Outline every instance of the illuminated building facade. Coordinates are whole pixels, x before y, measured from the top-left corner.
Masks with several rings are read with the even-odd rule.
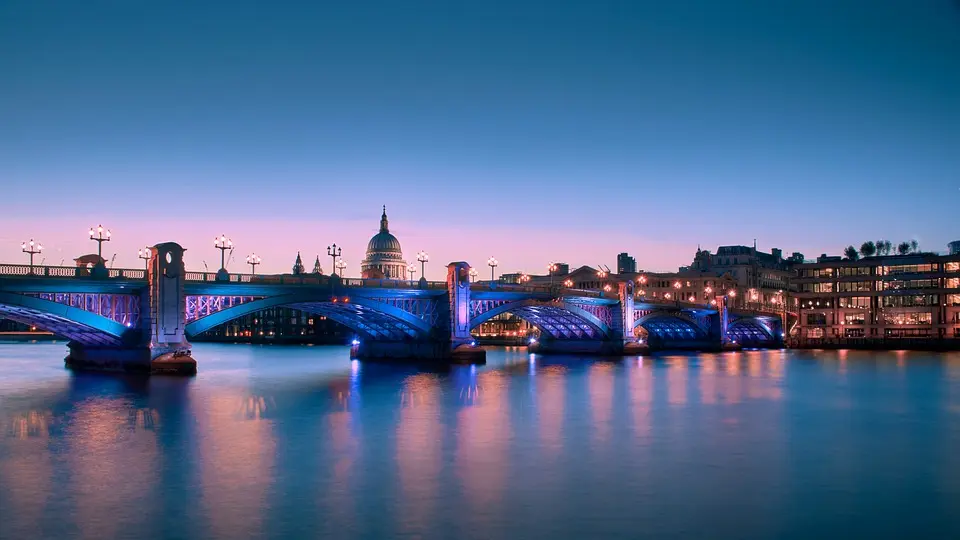
[[[854,261],[821,256],[818,262],[796,266],[797,295],[800,305],[798,329],[794,334],[798,345],[815,345],[821,341],[842,342],[846,340],[873,342],[910,339],[931,340],[960,340],[960,254],[943,255],[921,254],[869,257]]]

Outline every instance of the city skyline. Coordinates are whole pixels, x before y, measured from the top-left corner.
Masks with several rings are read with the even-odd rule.
[[[630,252],[644,269],[667,270],[689,263],[696,246],[739,244],[803,252],[808,258],[872,239],[918,240],[922,249],[942,251],[956,236],[949,220],[957,207],[960,127],[960,12],[952,2],[907,3],[889,0],[780,5],[744,0],[737,3],[551,3],[551,10],[513,3],[402,9],[386,4],[261,6],[236,1],[227,7],[159,5],[123,6],[63,3],[55,9],[17,0],[4,6],[0,32],[0,66],[10,83],[0,87],[0,177],[9,203],[0,219],[0,261],[22,261],[19,244],[32,238],[44,243],[48,263],[92,252],[84,231],[102,222],[116,233],[106,250],[118,266],[137,267],[136,250],[149,242],[176,241],[188,248],[187,265],[215,267],[211,238],[227,233],[237,245],[235,262],[256,251],[265,273],[288,271],[297,250],[311,259],[334,242],[344,247],[350,271],[358,273],[366,242],[375,231],[379,207],[386,203],[405,254],[429,251],[428,277],[440,279],[445,262],[464,259],[480,267],[493,254],[507,271],[539,272],[549,260],[614,266],[617,252]]]

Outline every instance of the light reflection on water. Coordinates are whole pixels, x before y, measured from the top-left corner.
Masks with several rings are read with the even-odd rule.
[[[62,368],[63,344],[0,345],[0,538],[270,538],[293,537],[373,538],[399,535],[419,538],[590,537],[788,538],[833,537],[960,537],[960,354],[770,351],[600,359],[532,356],[518,348],[490,350],[488,366],[415,367],[350,362],[344,348],[201,345],[195,348],[201,369],[197,378],[133,378],[64,372]]]

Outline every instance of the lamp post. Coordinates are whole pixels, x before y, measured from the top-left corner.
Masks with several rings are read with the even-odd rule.
[[[681,285],[680,281],[675,281],[673,285],[674,289],[677,291],[675,295],[676,297],[676,302],[678,307],[679,307],[681,298],[680,290],[682,285]]]
[[[144,266],[145,264],[145,271],[148,271],[149,261],[152,255],[151,250],[147,245],[143,248],[138,250],[138,258],[139,258],[145,261]]]
[[[499,263],[497,259],[492,256],[487,261],[488,266],[491,268],[491,285],[493,284],[495,277],[495,269]]]
[[[558,268],[557,264],[553,263],[550,263],[547,267],[549,276],[550,278],[550,285],[552,289],[554,282],[554,274]]]
[[[30,239],[29,242],[23,242],[21,245],[23,252],[28,254],[29,258],[29,273],[32,274],[34,273],[33,267],[34,265],[34,255],[41,253],[42,249],[43,249],[41,244],[35,242],[34,239]]]
[[[411,263],[407,266],[407,270],[409,274],[411,283],[414,281],[414,277],[413,277],[417,272],[415,265]]]
[[[524,273],[522,273],[519,277],[519,281],[521,285],[530,281],[530,276]]]
[[[479,273],[475,268],[471,267],[468,273],[469,274],[469,278],[471,282],[475,282],[479,274]]]
[[[98,265],[103,264],[102,251],[102,246],[103,242],[111,241],[111,230],[102,228],[102,225],[98,225],[96,229],[90,228],[89,233],[89,238],[98,243],[98,259],[99,257]]]
[[[261,258],[254,253],[246,257],[246,261],[251,267],[251,275],[255,275],[255,267],[261,263]]]
[[[215,238],[214,244],[216,249],[221,250],[221,270],[226,271],[225,266],[225,251],[233,249],[233,245],[231,240],[224,235],[222,235],[218,238]]]
[[[337,268],[337,258],[342,254],[342,248],[338,247],[335,243],[332,246],[328,246],[327,251],[328,256],[331,256],[333,260],[333,275],[338,275],[336,274]]]
[[[340,260],[336,262],[336,267],[339,271],[340,278],[341,277],[343,277],[345,268],[347,267],[347,263],[342,259],[344,258],[340,258]]]
[[[429,258],[428,254],[422,250],[417,254],[417,259],[421,264],[421,279],[425,279],[425,263],[428,262]]]

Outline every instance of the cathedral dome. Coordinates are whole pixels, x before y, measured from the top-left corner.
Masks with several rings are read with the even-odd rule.
[[[385,254],[395,254],[399,256],[402,254],[401,246],[397,238],[389,232],[383,230],[372,237],[367,246],[367,256],[378,253]]]
[[[371,238],[367,246],[366,257],[361,264],[361,269],[365,278],[380,273],[385,277],[391,279],[406,279],[406,263],[403,259],[401,246],[399,240],[389,232],[388,221],[384,207],[381,219],[379,232]],[[374,270],[377,272],[368,272]]]

